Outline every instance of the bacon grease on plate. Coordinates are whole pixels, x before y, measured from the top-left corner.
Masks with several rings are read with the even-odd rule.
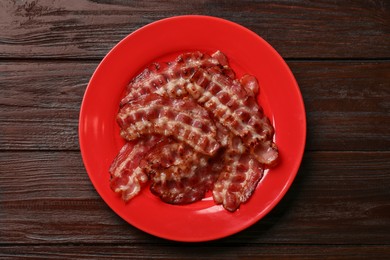
[[[216,204],[222,204],[225,209],[233,212],[249,199],[263,175],[264,169],[275,166],[278,161],[278,150],[273,140],[274,130],[260,105],[256,101],[256,96],[260,93],[257,79],[251,75],[245,75],[237,80],[234,72],[229,66],[227,57],[221,52],[217,51],[211,55],[197,51],[180,54],[174,61],[168,62],[154,63],[146,68],[130,82],[120,103],[117,121],[121,129],[121,135],[127,142],[114,160],[109,170],[111,177],[110,183],[112,190],[120,195],[124,201],[128,201],[138,194],[149,181],[151,192],[165,202],[178,205],[191,203],[202,199],[207,191],[211,191]]]

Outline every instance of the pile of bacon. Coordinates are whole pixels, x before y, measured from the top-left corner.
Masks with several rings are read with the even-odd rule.
[[[121,101],[117,121],[121,129],[121,135],[127,142],[114,160],[110,168],[111,179],[110,184],[113,191],[121,195],[124,201],[128,201],[138,194],[149,182],[151,192],[167,203],[176,204],[188,204],[202,199],[207,191],[211,190],[215,203],[220,204],[229,211],[234,211],[251,196],[264,172],[264,168],[274,166],[278,159],[278,151],[273,139],[274,129],[256,101],[256,96],[259,90],[258,83],[255,77],[246,74],[238,81],[223,52],[218,51],[211,55],[199,52],[192,52],[179,55],[174,62],[162,63],[153,63],[132,80],[128,86],[125,95]]]

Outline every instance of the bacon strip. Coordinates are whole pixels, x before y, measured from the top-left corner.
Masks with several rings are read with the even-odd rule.
[[[199,167],[204,167],[207,163],[207,157],[201,154],[196,152],[184,143],[176,142],[177,143],[172,143],[155,148],[145,159],[148,163],[148,171],[151,181],[150,189],[152,193],[158,196],[165,202],[173,204],[185,204],[193,202],[202,198],[204,194],[203,194],[202,190],[197,189],[190,184],[194,183],[193,179],[201,177],[197,174]]]
[[[208,157],[195,152],[187,151],[181,158],[184,163],[179,164],[166,168],[155,168],[151,173],[151,184],[150,189],[152,193],[159,197],[164,201],[171,204],[188,204],[202,199],[207,191],[211,189],[219,174],[222,169],[222,164],[220,160],[218,161],[215,160],[221,156],[218,155],[210,159]]]
[[[214,201],[218,204],[222,204],[224,208],[230,211],[234,211],[243,203],[247,201],[254,191],[263,174],[263,166],[254,158],[250,154],[246,153],[247,154],[239,154],[229,155],[225,160],[226,166],[219,176],[218,180],[214,183],[213,195]]]
[[[207,165],[207,157],[202,156],[197,162],[197,164],[177,165],[167,168],[153,171],[151,175],[151,184],[150,189],[152,193],[161,198],[165,202],[173,204],[187,204],[202,199],[206,191],[211,188],[212,180],[210,180],[211,176],[208,172],[202,171]]]
[[[135,99],[144,95],[153,93],[162,86],[166,84],[167,80],[165,76],[161,73],[163,69],[161,69],[162,65],[154,63],[146,68],[136,77],[131,81],[127,88],[126,94],[122,99],[120,103],[120,107],[122,107],[129,102]],[[163,63],[164,67],[167,65]]]
[[[198,152],[208,155],[214,155],[220,146],[216,139],[216,128],[213,122],[208,116],[207,112],[201,107],[189,99],[168,99],[155,94],[151,94],[129,103],[121,109],[118,115],[117,120],[122,129],[121,133],[122,137],[128,140],[133,140],[145,135],[152,134],[158,134],[166,136],[171,136],[189,145]]]
[[[187,96],[188,94],[186,90],[185,85],[189,83],[189,78],[200,68],[221,67],[221,72],[234,79],[235,73],[227,66],[227,59],[222,52],[215,52],[212,56],[199,52],[190,52],[179,55],[175,61],[170,63],[155,63],[148,67],[143,71],[134,79],[128,85],[125,97],[121,100],[120,105],[122,107],[127,103],[145,94],[157,93],[162,96],[167,96],[175,98]]]
[[[224,208],[230,211],[235,211],[242,203],[246,202],[255,189],[258,182],[262,177],[262,173],[263,167],[258,159],[252,154],[252,150],[246,147],[240,137],[236,136],[225,127],[218,123],[216,124],[218,131],[218,137],[223,137],[223,140],[219,139],[225,149],[224,156],[222,159],[224,167],[220,174],[218,179],[215,184],[213,190],[213,198],[217,204],[222,204]],[[261,151],[258,156],[261,156]]]
[[[214,117],[236,135],[243,137],[248,146],[271,138],[273,134],[273,128],[263,113],[262,109],[258,106],[254,96],[247,94],[245,90],[238,81],[233,80],[219,73],[214,74],[212,70],[210,71],[199,69],[190,80],[192,84],[185,85],[188,92],[199,103],[209,111],[213,113]],[[253,81],[250,86],[255,89]]]
[[[161,142],[161,138],[156,136],[149,136],[144,139],[138,139],[132,142],[126,142],[112,163],[109,170],[111,175],[110,186],[113,191],[121,195],[121,196],[124,201],[128,201],[139,193],[144,185],[148,181],[148,177],[140,166],[140,163],[143,157],[156,145]]]

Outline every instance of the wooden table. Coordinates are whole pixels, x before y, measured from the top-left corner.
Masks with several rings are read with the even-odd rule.
[[[229,1],[148,1],[24,0],[2,0],[0,4],[0,257],[71,259],[75,258],[104,259],[111,257],[134,259],[272,259],[350,259],[390,259],[390,2],[385,0],[371,1]],[[144,25],[163,18],[182,14],[200,14],[218,16],[238,23],[256,32],[272,45],[285,59],[296,77],[305,102],[308,124],[307,144],[302,165],[290,190],[280,203],[262,220],[240,233],[217,241],[201,243],[179,243],[156,238],[133,227],[116,215],[100,198],[89,180],[80,155],[77,130],[80,105],[89,79],[104,55],[125,36]]]

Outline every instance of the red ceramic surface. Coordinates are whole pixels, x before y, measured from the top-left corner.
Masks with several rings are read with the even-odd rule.
[[[102,198],[116,213],[133,226],[156,236],[176,241],[205,241],[221,238],[243,230],[261,219],[279,202],[291,185],[297,173],[303,155],[306,135],[306,121],[303,101],[297,84],[292,73],[280,55],[263,39],[249,30],[235,23],[214,17],[200,16],[178,16],[154,22],[134,32],[121,41],[110,51],[97,68],[90,81],[84,96],[80,114],[79,129],[80,148],[85,166],[92,183]],[[169,61],[182,52],[196,50],[211,53],[219,49],[228,56],[231,67],[236,71],[238,77],[244,73],[255,75],[260,83],[259,102],[275,127],[275,140],[280,151],[281,163],[267,172],[249,201],[233,213],[224,210],[222,206],[214,204],[212,197],[208,196],[203,200],[189,205],[181,206],[170,205],[162,202],[147,189],[128,203],[124,203],[109,187],[109,166],[124,142],[119,135],[119,128],[115,120],[121,97],[128,82],[147,65],[154,61]]]

